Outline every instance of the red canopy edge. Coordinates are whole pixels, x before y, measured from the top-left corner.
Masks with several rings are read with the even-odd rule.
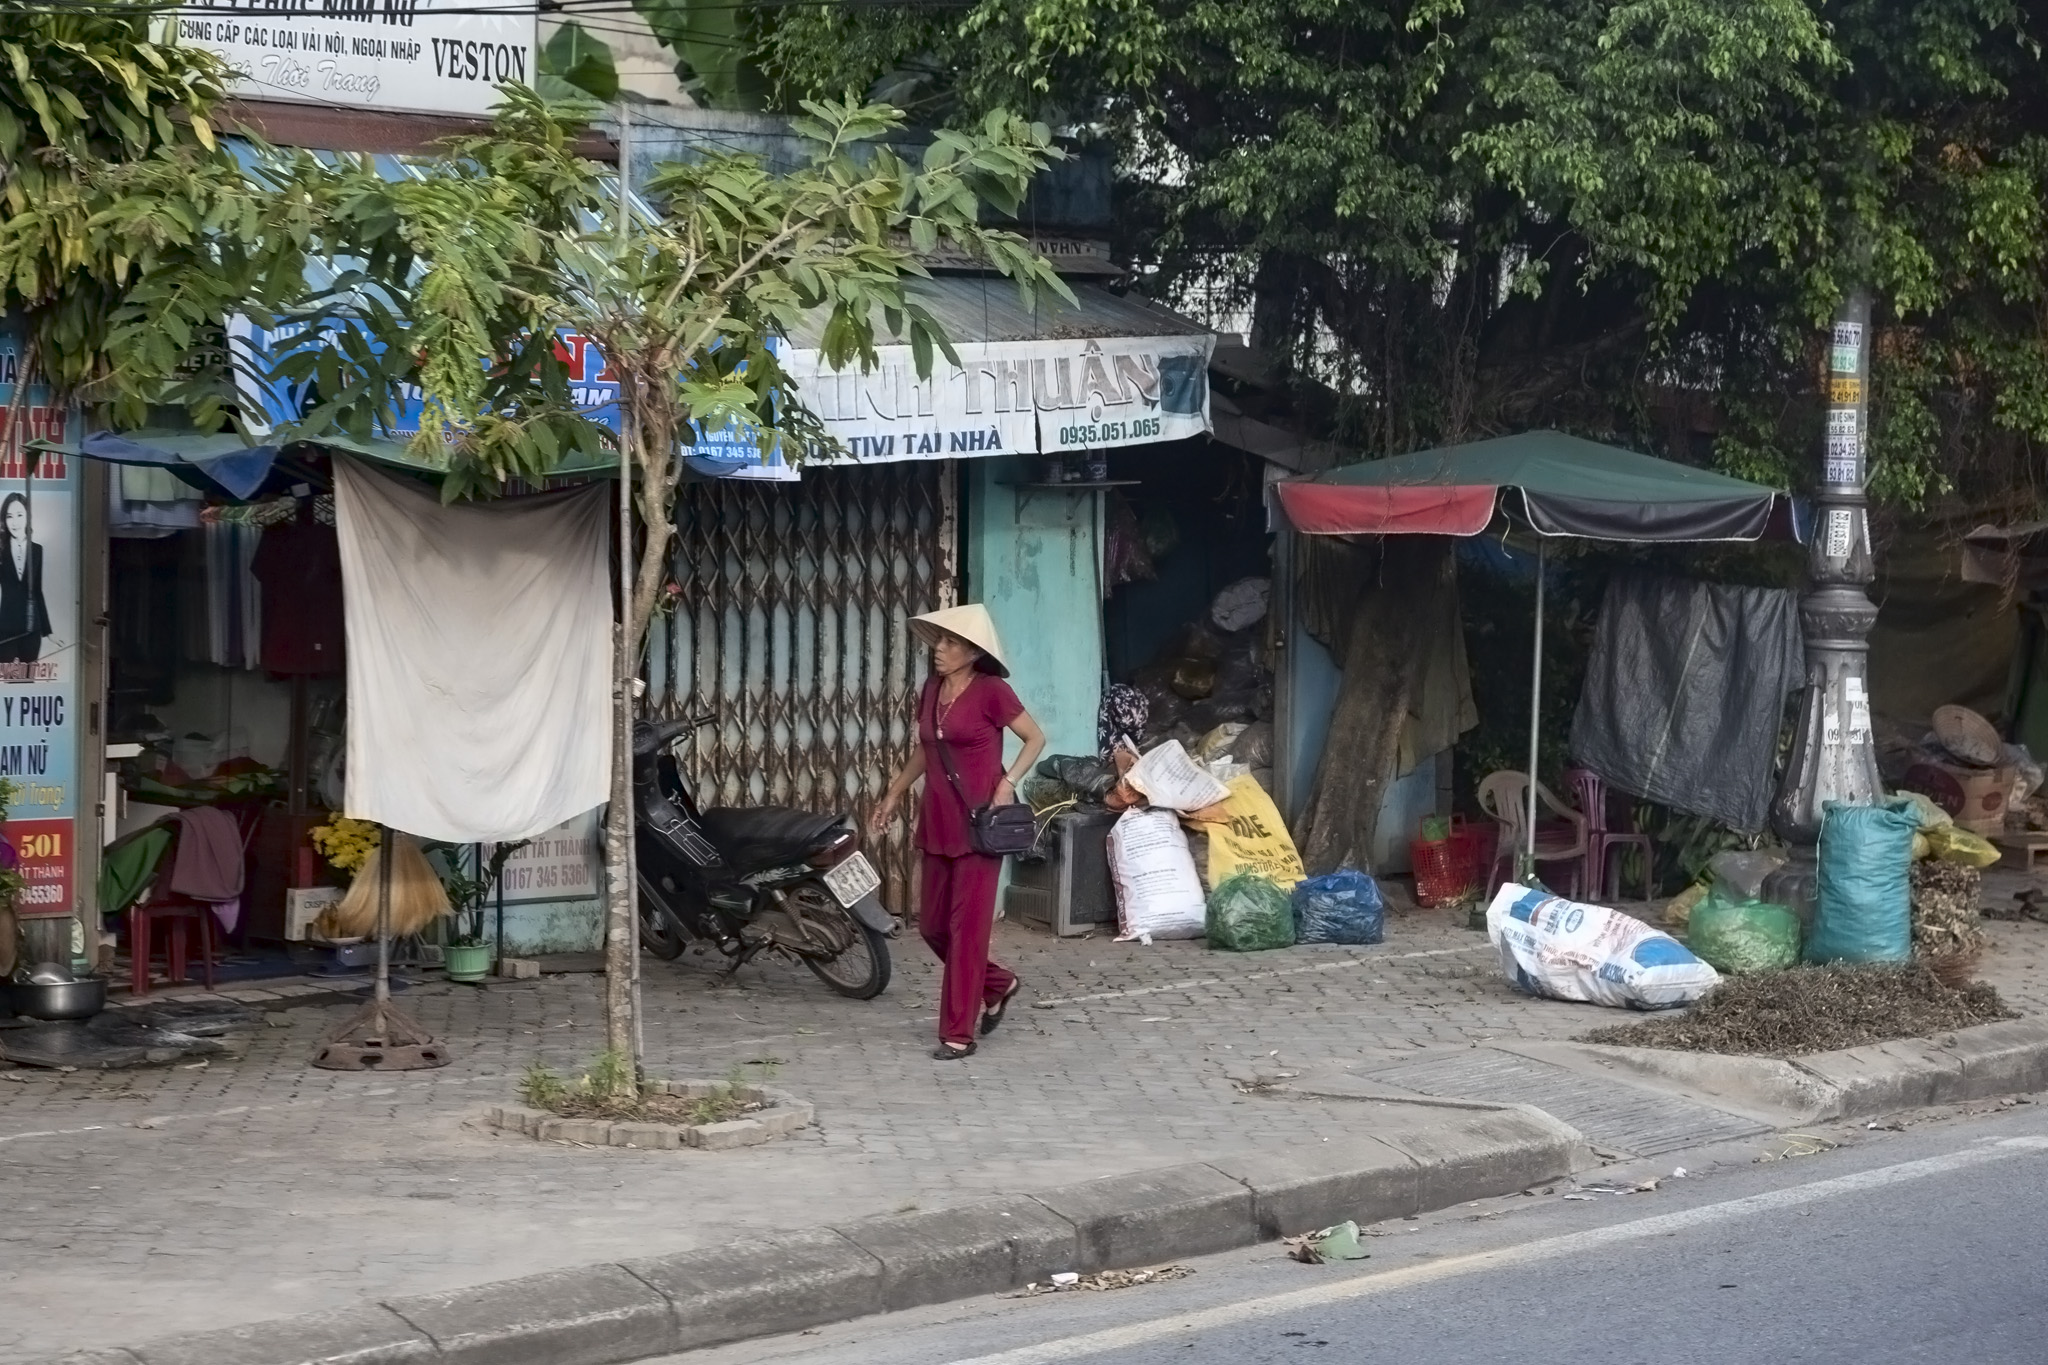
[[[1432,534],[1468,536],[1480,534],[1492,519],[1498,488],[1492,485],[1338,485],[1301,481],[1285,481],[1274,484],[1288,519],[1297,531],[1309,534]]]

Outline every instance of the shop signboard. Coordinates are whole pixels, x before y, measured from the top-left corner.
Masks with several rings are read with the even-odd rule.
[[[74,912],[79,672],[80,590],[78,463],[61,454],[25,450],[30,440],[64,441],[72,419],[66,411],[52,406],[41,387],[33,385],[15,402],[20,350],[17,338],[0,331],[0,775],[11,787],[3,834],[15,846],[26,883],[15,907],[21,916],[68,916]]]
[[[816,350],[795,349],[783,359],[801,401],[818,415],[856,463],[1054,453],[1181,440],[1210,431],[1207,367],[1215,339],[1210,333],[1178,336],[1081,338],[957,344],[958,366],[937,355],[929,378],[919,379],[910,346],[878,347],[880,364],[868,371],[830,369]]]
[[[508,904],[589,899],[599,895],[601,874],[600,825],[596,810],[536,836],[508,858],[503,869],[503,899]]]
[[[228,325],[241,389],[272,423],[287,422],[300,411],[292,386],[263,377],[280,356],[314,343],[315,332],[305,324],[266,329],[239,315]],[[614,433],[619,429],[619,384],[593,339],[566,328],[557,334],[555,353],[568,367],[572,398],[587,415]],[[690,454],[731,466],[724,476],[778,479],[796,479],[797,471],[784,462],[777,444],[764,455],[752,429],[731,426],[712,432],[698,424]],[[416,386],[406,386],[399,399],[392,424],[379,434],[402,441],[418,434],[424,411],[424,393]],[[334,335],[344,324],[327,323],[316,334],[323,342]],[[368,345],[381,352],[383,340],[368,336]]]
[[[820,464],[1051,454],[1182,440],[1211,431],[1207,369],[1215,338],[1204,334],[961,343],[955,348],[960,364],[935,355],[930,376],[920,379],[910,346],[879,346],[874,369],[831,368],[817,349],[776,347],[797,399],[818,416],[846,454],[812,459]],[[265,330],[244,317],[229,324],[243,385],[253,405],[280,423],[299,410],[288,386],[264,381],[259,374],[290,349],[326,342],[302,326]],[[568,365],[571,390],[580,407],[606,427],[617,431],[619,386],[594,340],[566,329],[557,335],[556,354]],[[690,454],[722,463],[724,476],[788,481],[799,476],[776,443],[764,455],[751,428],[707,431],[700,426]],[[400,439],[417,434],[425,405],[418,389],[405,392],[387,435]]]
[[[215,52],[237,74],[230,91],[238,97],[312,103],[339,109],[424,112],[481,117],[489,115],[502,83],[532,84],[536,76],[535,8],[478,6],[465,0],[210,0],[173,10],[165,19],[169,38]]]

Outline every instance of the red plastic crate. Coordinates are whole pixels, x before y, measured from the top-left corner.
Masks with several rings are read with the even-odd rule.
[[[1452,816],[1450,836],[1440,841],[1411,840],[1410,849],[1418,903],[1426,908],[1452,904],[1471,898],[1477,891],[1492,854],[1491,846],[1498,838],[1492,827],[1476,828],[1466,823],[1461,816]]]

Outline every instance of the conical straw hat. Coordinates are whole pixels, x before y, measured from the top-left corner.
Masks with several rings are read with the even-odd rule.
[[[976,646],[986,657],[983,668],[999,677],[1008,678],[1009,671],[993,621],[985,606],[978,603],[970,603],[929,613],[909,619],[909,629],[927,645],[936,646],[942,633],[954,635]]]

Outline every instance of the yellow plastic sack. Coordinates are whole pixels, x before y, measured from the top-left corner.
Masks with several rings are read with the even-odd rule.
[[[1919,828],[1923,833],[1953,825],[1953,818],[1932,799],[1921,793],[1905,792],[1898,795],[1911,801],[1919,818]]]
[[[1985,838],[1956,826],[1952,825],[1925,831],[1924,836],[1929,843],[1933,858],[1979,869],[1989,867],[1998,862],[2001,855],[1999,850]]]
[[[1933,845],[1923,831],[1914,835],[1911,848],[1911,856],[1914,861],[1922,861],[1933,857]]]
[[[1692,911],[1707,895],[1710,888],[1706,882],[1699,882],[1689,886],[1669,902],[1662,916],[1663,923],[1668,927],[1683,931],[1688,928]]]
[[[1208,834],[1207,884],[1215,888],[1239,870],[1252,870],[1287,891],[1306,876],[1300,856],[1272,799],[1248,773],[1229,781],[1227,799],[1199,813],[1219,818],[1188,822]]]

